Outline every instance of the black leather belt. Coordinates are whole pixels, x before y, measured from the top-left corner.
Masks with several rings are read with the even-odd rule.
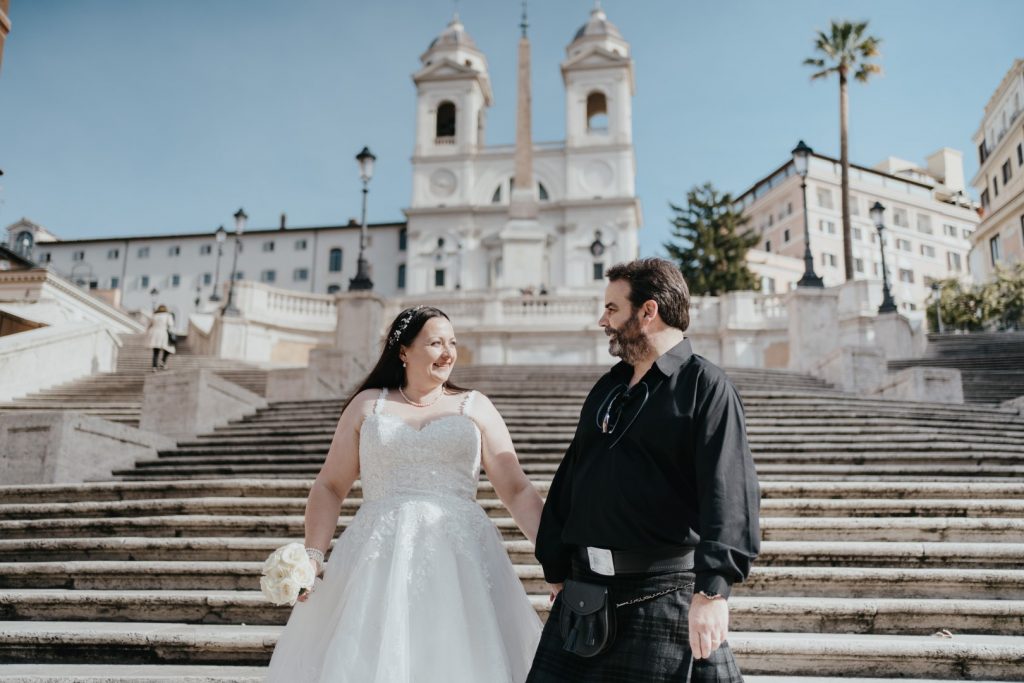
[[[690,547],[670,547],[645,550],[627,551],[610,551],[614,567],[614,575],[627,574],[641,574],[692,570],[694,566],[694,549]],[[591,566],[590,557],[587,547],[578,547],[574,555],[574,562],[594,573],[608,575],[605,571],[597,571]]]

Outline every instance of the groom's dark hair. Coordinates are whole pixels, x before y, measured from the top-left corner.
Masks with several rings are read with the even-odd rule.
[[[690,296],[688,287],[682,274],[678,267],[670,261],[660,258],[645,258],[611,266],[606,275],[610,282],[625,281],[630,285],[629,299],[634,312],[649,300],[654,300],[658,306],[658,313],[666,325],[683,331],[687,330],[690,320],[689,312]]]

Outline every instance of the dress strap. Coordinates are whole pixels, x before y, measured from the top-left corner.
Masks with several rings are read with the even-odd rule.
[[[374,403],[373,412],[374,415],[379,415],[383,414],[384,403],[387,397],[388,393],[388,389],[386,387],[381,389],[381,392],[378,398]]]
[[[476,393],[476,390],[470,390],[462,401],[460,407],[459,415],[466,415],[471,406],[472,401]]]

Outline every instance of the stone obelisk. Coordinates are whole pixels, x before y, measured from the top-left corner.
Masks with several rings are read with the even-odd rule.
[[[516,140],[513,183],[510,200],[508,221],[499,236],[502,244],[502,273],[499,284],[503,287],[521,289],[530,288],[536,290],[548,281],[545,266],[546,233],[542,229],[538,221],[538,196],[533,171],[533,150],[531,122],[530,43],[527,34],[526,5],[524,1],[518,55]]]

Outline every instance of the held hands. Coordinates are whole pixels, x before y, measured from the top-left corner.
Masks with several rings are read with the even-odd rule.
[[[727,601],[723,598],[710,599],[698,593],[694,593],[689,612],[689,640],[694,659],[706,659],[726,640],[728,633],[729,614]]]
[[[554,584],[549,583],[545,585],[549,588],[549,602],[553,603],[557,596],[564,588],[564,583],[560,583]]]

